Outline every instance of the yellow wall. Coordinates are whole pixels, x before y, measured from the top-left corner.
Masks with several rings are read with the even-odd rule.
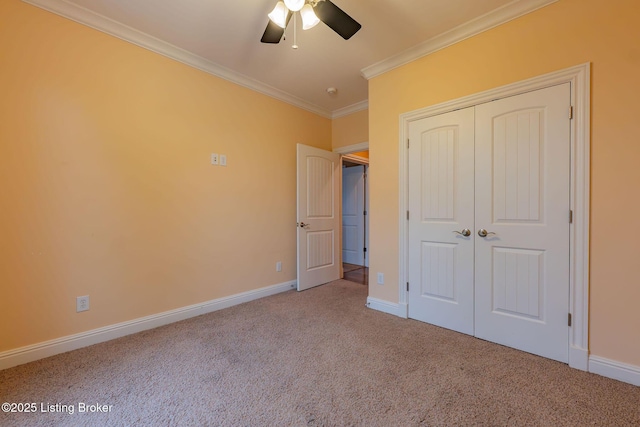
[[[295,237],[295,159],[297,142],[331,150],[331,121],[228,82],[16,0],[0,1],[0,352],[43,341],[295,279],[296,242]],[[89,294],[90,311],[76,314],[75,297]],[[212,166],[209,157],[212,152],[228,155],[228,167]],[[283,261],[283,272],[275,272],[275,262]]]
[[[332,145],[333,149],[348,146],[365,142],[368,142],[369,138],[368,117],[368,110],[364,110],[345,116],[337,118],[332,121]]]
[[[640,93],[640,3],[636,0],[562,0],[549,6],[370,80],[369,93],[371,167],[377,172],[371,175],[371,278],[378,272],[385,272],[385,285],[370,284],[370,296],[394,302],[398,302],[398,119],[402,113],[586,62],[592,62],[592,113],[590,315],[590,349],[592,354],[640,366],[640,341],[638,333],[640,326],[640,275],[637,269],[640,247],[632,231],[640,218],[640,199],[638,195],[640,148],[640,105],[637,98]]]

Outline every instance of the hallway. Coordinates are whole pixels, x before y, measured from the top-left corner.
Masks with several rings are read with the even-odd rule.
[[[368,285],[368,268],[363,266],[355,265],[353,264],[343,263],[344,279],[353,282],[364,285]]]

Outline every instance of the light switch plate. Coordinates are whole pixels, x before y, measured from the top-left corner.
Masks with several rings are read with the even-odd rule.
[[[221,154],[220,157],[220,165],[223,166],[227,166],[227,156],[225,154]]]

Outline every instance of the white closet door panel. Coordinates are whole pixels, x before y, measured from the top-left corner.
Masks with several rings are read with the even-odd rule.
[[[475,228],[496,234],[475,238],[475,334],[479,337],[564,362],[568,362],[569,232],[570,121],[568,114],[570,103],[570,87],[569,83],[476,106]]]
[[[413,122],[410,126],[409,172],[409,206],[410,210],[409,231],[409,317],[468,334],[473,334],[474,311],[473,267],[474,235],[464,237],[454,232],[473,228],[474,192],[474,136],[474,112],[473,107]]]

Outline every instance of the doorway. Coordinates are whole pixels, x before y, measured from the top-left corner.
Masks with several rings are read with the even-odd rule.
[[[363,143],[358,145],[336,150],[342,154],[342,230],[341,234],[343,279],[364,285],[368,285],[369,250],[369,224],[368,207],[369,197],[368,189],[369,153]]]
[[[344,270],[348,273],[346,278],[368,286],[368,260],[366,256],[368,237],[368,188],[365,171],[368,166],[368,143],[347,148],[349,154],[342,157],[338,149],[331,152],[297,143],[297,289],[301,291],[344,277]],[[352,246],[360,247],[361,253],[355,254],[355,258],[347,259],[352,263],[342,264],[343,255],[342,244],[343,239],[342,218],[343,169],[347,169],[353,165],[360,167],[362,172],[353,182],[359,183],[358,191],[352,192],[355,207],[349,209],[355,213],[365,217],[358,220],[359,227]]]

